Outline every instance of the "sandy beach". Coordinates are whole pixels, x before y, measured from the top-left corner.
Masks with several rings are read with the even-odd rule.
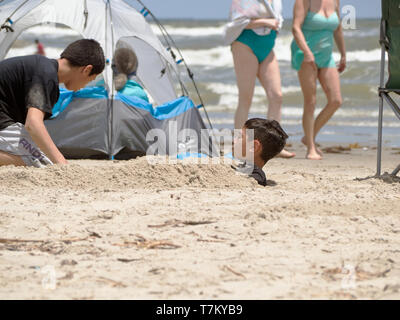
[[[400,179],[361,179],[376,174],[376,150],[359,148],[337,154],[327,153],[323,161],[308,161],[304,159],[305,150],[298,144],[290,148],[299,155],[291,160],[273,159],[265,169],[270,186],[263,188],[249,178],[237,174],[226,164],[198,166],[194,164],[152,165],[144,158],[128,161],[70,161],[70,166],[41,169],[8,167],[0,167],[0,299],[400,299]],[[383,171],[392,171],[400,161],[399,149],[384,149]]]

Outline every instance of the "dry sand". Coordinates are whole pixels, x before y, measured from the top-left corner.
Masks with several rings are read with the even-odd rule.
[[[355,180],[375,174],[376,150],[353,149],[346,154],[326,154],[324,161],[308,161],[303,158],[305,151],[299,146],[294,146],[299,156],[292,160],[274,159],[265,169],[268,179],[275,181],[276,185],[263,188],[250,179],[236,174],[226,165],[197,166],[192,164],[152,165],[141,159],[124,162],[94,161],[70,161],[70,166],[41,169],[6,167],[0,169],[0,299],[400,299],[400,182],[396,179],[379,180],[375,179]],[[399,150],[385,149],[383,170],[393,169],[400,161]]]

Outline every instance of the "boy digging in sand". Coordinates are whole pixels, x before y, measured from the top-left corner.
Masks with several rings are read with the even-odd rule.
[[[44,120],[51,116],[53,107],[59,97],[59,83],[63,83],[67,89],[76,91],[84,87],[105,69],[105,60],[103,50],[97,41],[89,39],[82,39],[72,43],[64,50],[59,59],[51,59],[38,55],[24,56],[7,59],[0,62],[0,165],[34,166],[39,167],[50,164],[67,164],[66,160],[52,140],[44,124]]]
[[[283,149],[286,143],[288,136],[281,127],[277,121],[258,118],[254,118],[246,121],[242,129],[241,136],[234,140],[234,155],[235,157],[246,161],[245,165],[253,168],[251,175],[260,185],[265,186],[267,185],[267,180],[265,174],[262,169],[268,161],[280,153]],[[247,130],[253,130],[253,136],[250,140]],[[234,168],[238,171],[244,171],[240,168]],[[254,144],[248,148],[247,143]]]

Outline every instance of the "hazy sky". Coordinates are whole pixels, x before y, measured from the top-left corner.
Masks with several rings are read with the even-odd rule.
[[[192,19],[192,18],[203,19],[226,19],[228,15],[231,0],[141,0],[159,19],[171,18]],[[371,17],[376,18],[380,17],[380,6],[381,0],[341,0],[341,6],[346,5],[353,5],[356,9],[356,16],[359,18]],[[292,11],[295,0],[282,0],[284,9],[284,18],[292,18]]]

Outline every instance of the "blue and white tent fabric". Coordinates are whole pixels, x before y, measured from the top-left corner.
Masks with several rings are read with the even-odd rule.
[[[61,89],[59,102],[53,107],[53,118],[45,122],[48,130],[56,144],[65,155],[70,158],[103,158],[107,155],[109,150],[113,150],[113,156],[117,159],[126,159],[146,154],[152,144],[157,143],[158,150],[154,150],[152,154],[175,155],[192,150],[200,151],[202,146],[206,145],[204,141],[207,137],[201,133],[205,126],[197,107],[189,98],[184,96],[159,106],[155,107],[148,102],[137,97],[129,96],[117,93],[113,102],[113,124],[110,128],[108,114],[109,110],[106,90],[102,87],[93,87],[74,92]],[[187,147],[188,136],[183,132],[189,129],[201,138],[193,142],[197,145]],[[109,139],[108,130],[113,131],[113,139]],[[151,130],[155,130],[156,137],[149,134]],[[183,143],[184,148],[180,147]],[[204,151],[209,154],[208,150]],[[170,140],[174,140],[173,144]]]
[[[161,104],[177,98],[174,83],[170,80],[179,73],[176,62],[154,33],[143,15],[134,8],[131,1],[115,0],[70,0],[66,1],[54,0],[3,0],[0,4],[0,24],[2,28],[0,32],[0,61],[4,58],[12,45],[21,33],[27,29],[41,24],[54,23],[68,27],[77,32],[84,38],[89,38],[97,40],[103,48],[107,61],[111,63],[116,48],[121,47],[133,48],[139,60],[139,67],[137,71],[138,77],[156,104]],[[103,73],[104,80],[110,97],[116,92],[113,88],[112,65],[108,63]]]
[[[167,135],[160,152],[171,153],[170,142],[179,138],[170,136],[168,129],[173,123],[179,132],[183,130],[193,130],[201,137],[201,129],[206,129],[198,109],[187,95],[188,91],[181,80],[179,67],[171,48],[165,48],[146,20],[147,10],[140,12],[135,9],[133,1],[115,0],[2,0],[0,4],[0,61],[4,58],[14,42],[23,31],[34,26],[47,23],[54,23],[68,27],[76,31],[83,37],[97,40],[104,49],[107,63],[103,73],[104,87],[90,87],[75,93],[61,90],[59,101],[54,109],[54,117],[44,122],[52,138],[63,154],[68,158],[111,157],[125,155],[145,154],[151,144],[145,138],[152,129],[164,130]],[[139,65],[136,75],[138,81],[144,88],[153,104],[139,98],[123,95],[114,89],[112,63],[115,50],[121,47],[133,49],[139,61]],[[187,142],[178,140],[173,142],[179,145]],[[177,93],[177,87],[182,89],[181,93]]]

